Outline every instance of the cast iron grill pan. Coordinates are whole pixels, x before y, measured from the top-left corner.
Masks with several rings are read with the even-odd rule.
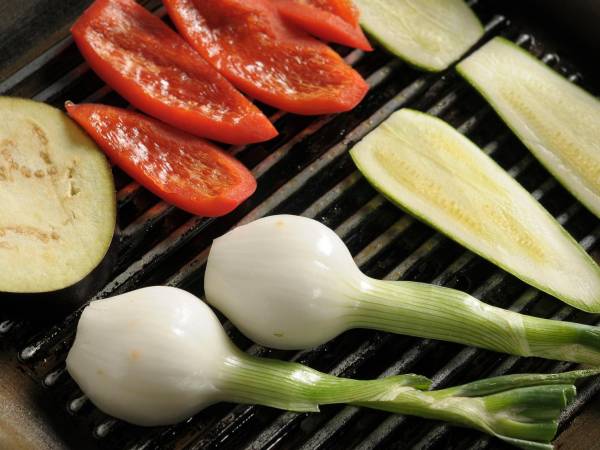
[[[356,110],[335,116],[301,117],[265,108],[281,135],[267,143],[232,149],[258,178],[258,192],[231,214],[221,219],[197,218],[164,203],[115,168],[118,193],[120,251],[111,281],[93,298],[103,298],[152,284],[170,284],[203,296],[203,275],[210,242],[233,226],[270,214],[286,213],[310,216],[337,230],[363,271],[372,277],[429,282],[464,290],[494,305],[542,317],[595,324],[595,316],[578,311],[530,287],[472,253],[387,202],[359,175],[346,151],[401,106],[414,108],[440,116],[477,143],[539,200],[587,249],[593,251],[600,237],[600,221],[569,195],[516,139],[486,103],[451,70],[438,74],[424,74],[378,49],[372,53],[336,48],[368,81],[372,89]],[[41,327],[31,322],[0,315],[0,338],[18,349],[20,366],[55,397],[56,414],[71,414],[73,426],[87,428],[100,449],[331,449],[335,448],[382,449],[461,449],[506,448],[503,444],[480,433],[425,420],[346,406],[325,406],[319,414],[301,414],[248,405],[218,404],[175,426],[152,428],[135,427],[102,414],[86,398],[65,371],[64,361],[74,335],[78,312],[57,325]],[[568,370],[573,365],[532,358],[518,358],[453,344],[362,330],[349,331],[323,346],[303,352],[273,351],[253,344],[225,320],[224,326],[236,344],[250,353],[302,362],[320,370],[347,377],[372,378],[410,371],[432,377],[437,388],[495,375],[520,372],[548,372]],[[101,102],[126,107],[124,100],[102,83],[82,60],[70,39],[64,40],[0,85],[3,94],[31,97],[60,107],[65,100]],[[487,29],[482,43],[496,35],[503,35],[536,54],[540,59],[595,94],[599,86],[585,84],[587,80],[527,31],[500,14],[490,0],[472,5]],[[582,384],[576,401],[563,415],[560,426],[564,427],[600,388],[600,382],[592,380]]]

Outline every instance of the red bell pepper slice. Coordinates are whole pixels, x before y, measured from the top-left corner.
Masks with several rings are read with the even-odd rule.
[[[114,163],[143,186],[165,201],[193,214],[205,216],[221,216],[233,210],[256,190],[256,180],[244,165],[208,141],[186,133],[142,114],[119,108],[97,104],[80,104],[66,103],[68,113],[96,142]]]
[[[279,15],[276,4],[268,0],[164,0],[168,13],[178,29],[193,47],[198,51],[240,90],[265,103],[286,111],[299,114],[326,114],[350,110],[360,102],[368,90],[368,85],[356,71],[346,64],[340,56],[326,45],[296,28],[290,27]]]
[[[276,0],[279,12],[285,19],[313,35],[325,41],[338,43],[346,46],[369,51],[373,49],[359,25],[359,14],[357,9],[350,0]]]
[[[265,116],[177,34],[158,18],[132,0],[96,0],[75,23],[71,30],[74,39],[81,52],[93,70],[108,84],[137,108],[176,127],[196,135],[232,144],[243,144],[268,140],[278,133]]]

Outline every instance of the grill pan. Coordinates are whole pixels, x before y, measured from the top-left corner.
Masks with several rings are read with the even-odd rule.
[[[299,117],[262,107],[281,133],[270,142],[231,149],[251,169],[258,180],[258,192],[231,214],[219,219],[195,217],[167,205],[115,168],[118,196],[120,250],[109,282],[93,298],[103,298],[144,286],[162,284],[180,287],[202,297],[204,268],[211,241],[234,226],[266,215],[282,213],[300,214],[317,219],[336,230],[348,246],[361,269],[371,277],[429,282],[464,290],[493,305],[547,318],[597,324],[597,317],[576,310],[528,286],[388,203],[356,171],[347,150],[396,110],[405,106],[432,113],[446,120],[479,145],[539,200],[598,261],[600,221],[579,204],[528,152],[476,92],[451,70],[438,74],[424,74],[380,50],[368,54],[335,47],[369,82],[371,89],[365,100],[353,111],[335,116]],[[35,312],[17,314],[0,311],[0,340],[3,349],[18,357],[10,362],[44,388],[47,414],[65,416],[68,425],[62,432],[69,434],[76,428],[84,441],[77,448],[120,449],[389,449],[502,449],[506,445],[477,432],[422,419],[345,406],[325,406],[319,414],[299,414],[255,406],[218,404],[175,426],[152,428],[135,427],[108,417],[92,406],[65,371],[64,360],[74,335],[79,312],[63,317],[36,318]],[[507,373],[564,371],[574,365],[533,358],[519,358],[453,344],[362,330],[349,331],[323,346],[303,352],[273,351],[248,342],[228,321],[224,326],[236,344],[250,353],[298,361],[332,374],[367,379],[410,371],[431,377],[438,388]],[[65,100],[97,102],[126,106],[126,102],[102,83],[82,60],[69,37],[38,54],[29,63],[0,82],[1,94],[31,97],[61,107]],[[555,44],[550,34],[519,14],[519,9],[487,0],[471,4],[487,30],[483,42],[498,34],[508,37],[575,82],[597,95],[600,86],[585,68],[585,51],[578,45]],[[581,384],[578,397],[561,418],[561,431],[600,389],[600,379]],[[162,17],[165,13],[156,0],[145,4]],[[5,64],[16,64],[12,53],[7,55]]]

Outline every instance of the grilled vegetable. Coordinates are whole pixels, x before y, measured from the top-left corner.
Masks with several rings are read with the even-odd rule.
[[[256,187],[256,180],[244,165],[209,142],[177,130],[167,125],[134,112],[104,105],[90,104],[75,105],[70,102],[67,106],[68,112],[93,138],[116,164],[141,184],[166,201],[194,214],[206,216],[221,216],[231,211],[252,194]]]
[[[352,149],[351,154],[359,169],[374,186],[393,202],[406,209],[471,250],[532,285],[555,296],[574,307],[590,312],[600,312],[600,269],[592,259],[537,201],[499,166],[471,142],[443,121],[425,114],[409,110],[401,110],[393,115]]]
[[[65,289],[83,280],[104,259],[112,240],[116,223],[115,187],[110,166],[102,153],[91,140],[62,112],[45,104],[18,98],[0,97],[0,203],[2,210],[0,217],[0,292],[17,293],[41,293]]]
[[[525,51],[506,39],[498,37],[492,40],[457,66],[459,73],[480,92],[533,154],[560,182],[596,216],[600,217],[600,101],[574,84],[570,82]]]
[[[322,404],[349,403],[392,412],[442,420],[482,430],[523,448],[546,449],[555,433],[557,416],[575,394],[574,381],[598,372],[582,371],[551,375],[514,375],[489,379],[437,391],[422,391],[430,386],[430,379],[416,375],[402,375],[374,380],[356,380],[331,376],[295,363],[251,356],[242,352],[232,344],[209,307],[187,292],[167,287],[151,287],[92,303],[83,311],[74,343],[67,358],[67,369],[93,403],[108,414],[133,423],[146,426],[175,423],[212,404],[222,401],[263,405],[295,411],[316,412]]]
[[[237,228],[215,240],[210,251],[205,274],[206,301],[221,311],[246,335],[262,345],[284,349],[303,349],[322,344],[346,330],[359,327],[415,336],[450,341],[523,356],[534,356],[600,365],[600,328],[532,317],[490,306],[458,290],[416,282],[375,280],[361,273],[343,242],[332,230],[314,220],[297,216],[282,215],[267,217]]]
[[[268,140],[277,134],[276,130],[260,110],[244,97],[205,60],[199,55],[175,32],[159,19],[133,0],[96,0],[75,23],[71,30],[75,42],[92,69],[108,84],[137,108],[163,121],[197,136],[233,144],[244,144]]]
[[[289,112],[300,114],[327,114],[350,110],[360,102],[368,90],[368,85],[356,71],[346,64],[342,58],[329,47],[294,27],[289,27],[278,14],[276,4],[268,0],[201,0],[163,0],[169,15],[180,32],[192,46],[241,91],[267,104]]]
[[[463,0],[354,0],[359,8],[362,26],[370,35],[390,52],[416,66],[429,71],[441,71],[457,60],[482,37],[484,31],[480,22]]]
[[[372,48],[362,31],[359,24],[359,11],[353,4],[351,0],[276,0],[279,13],[288,21],[324,41],[333,42],[371,52]]]

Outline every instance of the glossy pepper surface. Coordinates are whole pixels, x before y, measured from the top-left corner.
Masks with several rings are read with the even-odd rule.
[[[371,51],[372,47],[359,26],[359,9],[349,0],[275,0],[280,14],[288,21],[309,33],[327,42],[332,42],[359,49]]]
[[[71,29],[74,40],[92,69],[108,84],[138,109],[165,122],[195,135],[231,144],[244,144],[267,140],[278,133],[262,112],[240,93],[203,58],[188,45],[181,37],[158,18],[133,0],[96,0],[77,21]]]
[[[368,85],[357,72],[344,62],[342,58],[328,46],[295,27],[291,27],[278,13],[276,3],[268,0],[164,0],[168,13],[178,29],[190,44],[210,62],[241,91],[265,103],[286,111],[299,114],[326,114],[350,110],[360,102],[368,90]]]
[[[68,103],[66,107],[69,115],[84,128],[114,163],[142,185],[165,201],[191,213],[204,216],[221,216],[233,210],[256,190],[256,180],[243,164],[211,143],[136,112],[99,104],[78,104]]]

